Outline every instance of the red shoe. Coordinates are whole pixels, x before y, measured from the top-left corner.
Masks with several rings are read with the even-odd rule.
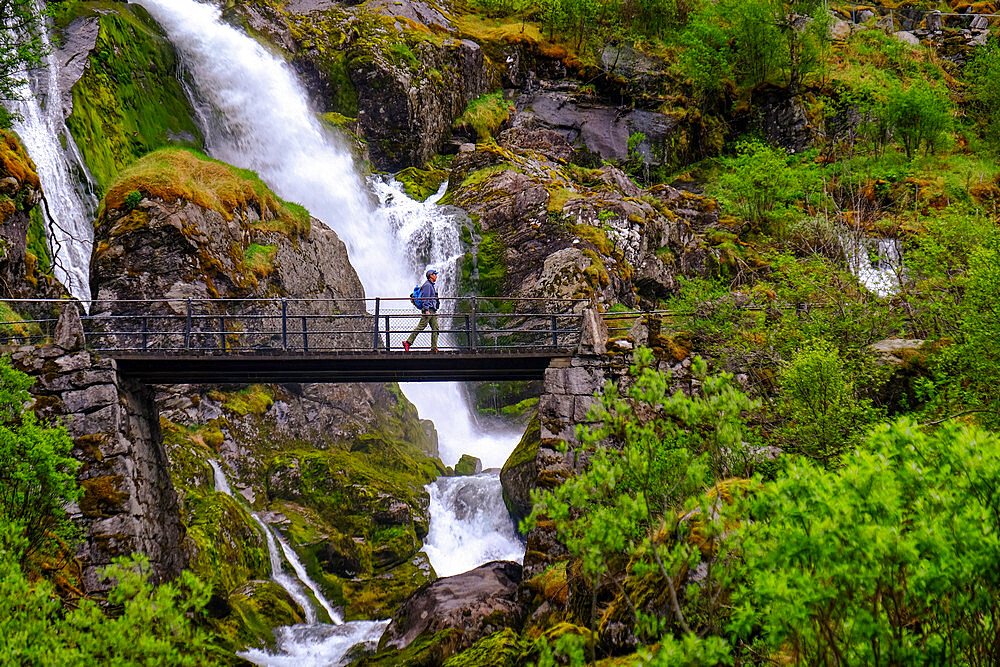
[[[409,352],[410,350],[410,346],[411,344],[407,341],[403,341],[402,346],[403,344],[404,351]]]

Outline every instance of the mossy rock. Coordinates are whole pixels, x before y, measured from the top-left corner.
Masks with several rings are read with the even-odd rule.
[[[270,574],[270,562],[265,542],[257,525],[244,507],[233,498],[222,493],[213,492],[200,496],[189,495],[185,500],[185,514],[184,519],[187,535],[196,548],[188,567],[204,580],[210,582],[217,594],[227,595],[248,580],[267,578]]]
[[[448,178],[448,172],[442,169],[418,169],[414,167],[409,167],[397,173],[395,177],[403,186],[404,190],[409,197],[422,202],[427,200],[432,195],[436,194],[440,187]]]
[[[366,657],[352,664],[352,667],[397,667],[403,665],[410,667],[438,667],[450,656],[454,653],[454,649],[461,642],[462,634],[460,630],[452,628],[428,636],[422,635],[401,651],[390,648],[384,648],[373,656]]]
[[[520,441],[505,463],[500,474],[504,502],[512,517],[519,522],[530,514],[532,507],[530,492],[535,485],[537,478],[536,456],[541,442],[541,428],[540,419],[537,411],[530,420]]]
[[[260,220],[252,224],[254,230],[280,232],[291,238],[308,234],[310,227],[310,215],[302,206],[280,200],[254,172],[232,166],[195,151],[177,148],[164,148],[146,155],[123,171],[111,182],[98,214],[101,219],[107,211],[123,210],[127,199],[136,191],[147,197],[154,197],[169,203],[181,200],[192,202],[203,208],[218,212],[227,220],[232,220],[237,213],[252,210],[259,212]],[[111,231],[112,236],[130,231],[134,228],[120,220]]]
[[[72,88],[73,111],[66,123],[101,191],[105,192],[117,173],[143,155],[162,146],[173,144],[201,148],[202,139],[186,96],[177,78],[177,57],[173,47],[160,28],[142,7],[134,4],[104,3],[98,13],[99,32],[82,77]]]
[[[516,632],[508,627],[480,640],[464,651],[447,659],[442,667],[513,667],[519,663],[519,657],[525,649],[525,643],[521,640]]]
[[[482,471],[482,464],[481,460],[468,454],[463,454],[454,467],[454,472],[456,476],[461,476],[474,475]]]
[[[271,581],[253,580],[239,587],[222,603],[214,600],[208,607],[208,624],[222,645],[237,650],[252,647],[274,649],[276,644],[274,628],[306,622],[304,612],[283,587]]]

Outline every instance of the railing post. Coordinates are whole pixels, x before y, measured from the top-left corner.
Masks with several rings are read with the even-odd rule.
[[[281,300],[282,314],[282,346],[283,350],[287,350],[287,299],[283,296]]]
[[[471,319],[468,313],[465,316],[465,326],[467,341],[467,347],[471,347]]]
[[[186,323],[185,338],[185,349],[190,349],[190,340],[192,328],[192,300],[190,296],[187,299]]]
[[[306,315],[301,317],[302,326],[303,348],[304,351],[308,351],[308,344],[307,323],[307,319]]]
[[[557,321],[557,317],[554,313],[551,317],[552,331],[552,339],[553,347],[558,348],[558,336]]]
[[[477,334],[477,299],[474,295],[471,299],[472,308],[471,319],[471,334],[469,344],[470,349],[474,351],[476,350]]]
[[[226,333],[225,316],[220,316],[219,320],[220,322],[220,347],[223,353],[227,352],[226,351]]]
[[[385,322],[386,338],[386,350],[387,352],[391,349],[390,326],[390,315],[386,314],[384,317]]]
[[[379,325],[380,303],[380,297],[375,297],[374,320],[373,347],[373,351],[377,352],[379,341]]]
[[[143,316],[142,321],[142,348],[144,351],[147,349],[148,335],[148,320],[146,316]]]

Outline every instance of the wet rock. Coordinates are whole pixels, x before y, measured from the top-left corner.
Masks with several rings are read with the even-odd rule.
[[[451,652],[455,653],[467,648],[477,641],[507,627],[518,628],[523,620],[524,611],[518,600],[518,589],[522,574],[520,565],[506,561],[494,561],[464,574],[439,579],[416,593],[402,605],[387,629],[380,643],[380,649],[404,649],[421,637],[431,636],[443,631],[456,630],[458,635],[451,647]]]
[[[59,49],[55,53],[55,59],[59,66],[58,71],[58,83],[63,105],[64,118],[68,118],[71,114],[73,109],[72,87],[80,80],[88,63],[89,55],[96,45],[99,31],[99,20],[95,17],[82,17],[71,22],[62,32],[62,38]]]
[[[454,467],[455,475],[460,476],[474,475],[482,472],[482,463],[480,459],[464,453]]]
[[[537,412],[528,424],[523,436],[503,466],[500,475],[504,501],[511,515],[518,523],[530,514],[532,507],[530,492],[534,488],[537,475],[536,457],[540,442],[541,430]]]

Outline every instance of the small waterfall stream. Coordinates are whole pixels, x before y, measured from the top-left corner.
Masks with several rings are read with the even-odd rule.
[[[93,222],[97,201],[81,156],[65,125],[58,81],[58,69],[47,32],[43,31],[42,38],[49,53],[42,68],[28,77],[29,82],[19,92],[21,100],[10,104],[10,109],[22,117],[13,126],[35,164],[49,210],[56,225],[46,224],[50,247],[55,257],[54,274],[68,289],[73,296],[83,300],[90,300],[89,273],[90,259],[93,242]],[[36,0],[36,6],[41,12],[43,3]],[[66,148],[62,146],[61,138],[65,140]]]
[[[266,524],[258,513],[251,512],[251,516],[260,527],[266,541],[270,562],[272,579],[286,590],[305,612],[306,624],[281,627],[276,636],[278,655],[257,648],[241,652],[240,657],[259,665],[277,666],[313,664],[332,665],[346,664],[350,650],[360,645],[367,651],[374,650],[389,621],[363,621],[344,623],[341,617],[324,597],[319,587],[308,575],[303,564],[281,535]],[[215,491],[242,501],[234,494],[218,461],[210,458],[209,463],[213,470]],[[316,603],[326,612],[332,624],[318,622]],[[296,576],[291,576],[284,571],[282,557],[288,562]],[[308,596],[306,589],[313,594]]]

